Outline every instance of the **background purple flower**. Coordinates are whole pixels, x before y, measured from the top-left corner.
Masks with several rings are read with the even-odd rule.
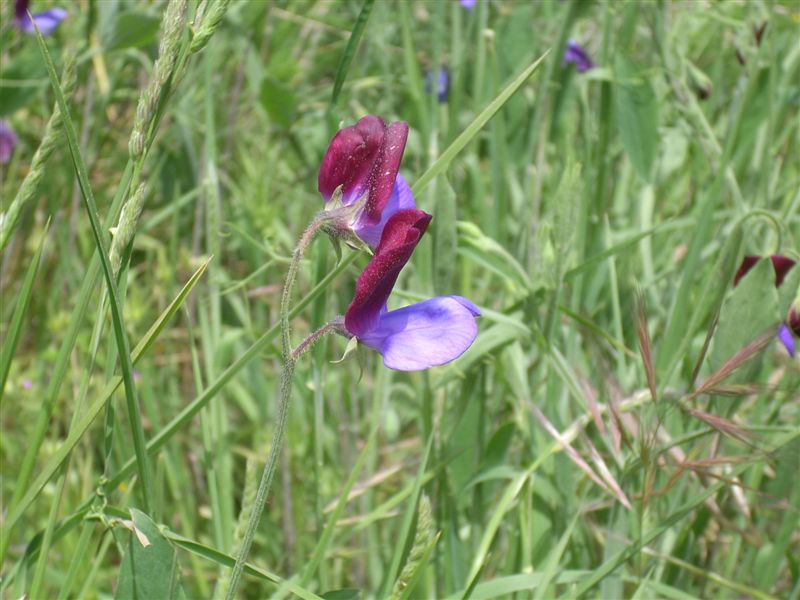
[[[466,9],[471,10],[476,6],[477,2],[477,0],[460,0],[460,3],[462,7]]]
[[[574,40],[569,40],[563,58],[563,63],[565,64],[573,63],[579,73],[583,73],[595,67],[595,65],[585,50]]]
[[[438,103],[446,103],[449,97],[450,78],[448,67],[443,64],[437,72],[436,83],[436,92]],[[428,94],[432,93],[433,83],[433,72],[429,70],[426,74],[425,85],[425,89]]]
[[[18,136],[8,126],[4,121],[0,121],[0,163],[4,164],[9,162],[15,148],[18,142]]]
[[[779,330],[778,335],[779,339],[786,349],[790,356],[794,357],[796,353],[796,349],[795,344],[792,333],[789,328],[786,324],[782,324]]]
[[[66,10],[58,7],[38,13],[33,14],[32,18],[28,15],[30,0],[15,0],[15,25],[22,31],[28,34],[34,34],[35,30],[33,25],[34,21],[43,36],[47,36],[52,34],[58,26],[68,15]]]

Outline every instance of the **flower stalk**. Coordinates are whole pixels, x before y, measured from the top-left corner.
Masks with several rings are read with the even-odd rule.
[[[329,331],[322,331],[326,326],[314,333],[298,347],[299,353],[293,354],[290,343],[289,305],[292,290],[303,254],[317,233],[327,221],[325,214],[321,213],[311,223],[301,237],[293,253],[287,273],[281,298],[279,318],[283,361],[275,428],[268,458],[257,489],[255,500],[252,505],[246,528],[229,581],[225,596],[226,600],[234,600],[247,557],[269,493],[283,445],[291,397],[292,379],[297,358],[301,355],[317,340],[324,336]]]

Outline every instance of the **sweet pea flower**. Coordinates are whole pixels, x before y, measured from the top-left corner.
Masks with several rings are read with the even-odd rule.
[[[583,73],[594,68],[595,65],[584,48],[579,45],[575,40],[569,40],[563,56],[563,64],[574,63],[575,66],[578,73]]]
[[[467,350],[477,335],[476,317],[481,315],[479,309],[467,299],[457,296],[437,297],[393,311],[387,311],[387,301],[399,275],[428,226],[432,216],[418,209],[399,210],[388,219],[373,257],[357,280],[354,298],[345,315],[343,323],[346,334],[379,352],[388,368],[404,371],[414,371],[444,364],[457,358]]]
[[[18,143],[18,137],[14,132],[4,121],[0,121],[0,164],[4,164],[9,162],[15,148]]]
[[[787,322],[782,324],[778,332],[778,339],[786,349],[790,356],[794,357],[796,353],[796,348],[793,333],[800,337],[800,315],[797,308],[794,304],[790,310]],[[782,284],[786,275],[795,266],[795,261],[788,257],[781,255],[771,255],[770,259],[772,263],[775,274],[775,286],[778,287]],[[743,261],[736,273],[734,279],[734,286],[738,285],[739,282],[762,257],[758,256],[749,255],[744,257]]]
[[[66,10],[58,7],[32,15],[32,19],[28,14],[30,0],[15,0],[15,25],[22,31],[31,35],[35,33],[34,22],[43,36],[47,36],[52,34],[58,26],[68,15]]]
[[[355,208],[355,214],[349,214],[349,222],[344,225],[351,230],[362,240],[374,248],[379,243],[383,227],[391,215],[401,209],[414,208],[414,201],[407,183],[398,173],[408,134],[408,124],[401,122],[386,124],[380,117],[369,115],[362,118],[354,125],[340,130],[330,143],[318,174],[318,188],[327,205],[333,200],[337,189],[341,190],[340,206]]]

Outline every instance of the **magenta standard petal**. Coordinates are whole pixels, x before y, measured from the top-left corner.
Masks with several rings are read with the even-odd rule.
[[[345,327],[349,333],[359,338],[374,328],[390,294],[400,272],[409,259],[421,237],[427,228],[432,216],[420,210],[413,209],[396,212],[388,221],[383,229],[382,235],[373,257],[359,277],[356,283],[355,295],[345,315]]]
[[[367,217],[363,213],[353,228],[357,236],[371,247],[376,248],[380,241],[383,230],[389,219],[396,213],[401,210],[415,209],[416,206],[414,198],[410,188],[404,178],[398,173],[395,181],[395,185],[391,195],[381,214],[380,221],[376,224],[372,224]]]
[[[780,328],[778,334],[779,341],[782,343],[791,357],[795,356],[796,351],[794,339],[791,330],[784,323]]]
[[[369,193],[365,209],[366,216],[369,221],[376,224],[381,220],[381,215],[392,194],[408,136],[408,125],[403,122],[396,122],[390,124],[386,129],[379,154],[372,167],[369,184]]]
[[[343,203],[347,205],[359,199],[367,190],[370,184],[372,171],[384,143],[386,126],[382,118],[372,115],[368,115],[359,120],[355,125],[340,130],[331,141],[321,165],[318,177],[318,189],[327,203],[338,186],[343,186]]]
[[[458,296],[435,298],[393,311],[381,314],[376,327],[365,335],[359,337],[360,342],[377,350],[382,354],[384,363],[388,368],[404,371],[415,371],[447,363],[461,356],[475,340],[478,328],[475,317],[480,316],[480,311],[471,301]]]

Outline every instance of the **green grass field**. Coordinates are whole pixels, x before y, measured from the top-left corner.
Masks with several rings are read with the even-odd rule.
[[[677,2],[477,0],[471,9],[454,0],[33,0],[31,14],[62,6],[69,16],[44,38],[27,31],[6,0],[0,3],[0,118],[19,140],[0,169],[0,222],[1,598],[415,598],[800,598],[800,358],[790,356],[775,334],[800,302],[800,266],[790,269],[778,288],[770,260],[761,260],[733,287],[743,255],[800,257],[800,4],[793,1]],[[332,136],[368,113],[409,125],[401,172],[432,221],[394,289],[390,309],[436,296],[462,295],[481,307],[478,337],[463,357],[419,372],[392,371],[367,347],[339,363],[349,343],[343,336],[325,336],[295,362],[288,406],[280,395],[286,352],[282,334],[281,291],[297,240],[323,206],[316,178]],[[320,236],[306,250],[288,306],[290,347],[347,310],[368,255]],[[275,475],[260,520],[253,516],[260,476],[268,464]],[[568,39],[582,45],[595,65],[587,71],[563,60]],[[254,535],[241,582],[231,573],[248,534]],[[437,98],[438,72],[447,66],[448,97]],[[284,444],[276,442],[281,406],[288,407]]]

